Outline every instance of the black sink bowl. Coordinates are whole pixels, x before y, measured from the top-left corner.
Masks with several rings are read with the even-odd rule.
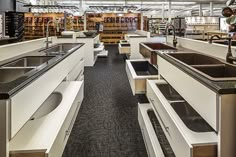
[[[152,65],[147,61],[131,61],[131,63],[137,75],[140,76],[154,75],[158,75],[158,70]]]
[[[152,51],[161,50],[176,50],[176,48],[172,47],[162,43],[142,43],[151,49]]]
[[[83,32],[84,35],[88,37],[90,37],[94,35],[94,32]]]
[[[101,44],[94,44],[94,48],[98,48],[100,45]]]
[[[225,45],[228,45],[228,41],[213,41],[213,43]],[[233,41],[231,42],[232,46],[236,46],[236,41]]]
[[[122,48],[123,47],[130,47],[130,44],[120,44]]]
[[[194,68],[203,73],[208,78],[215,81],[232,80],[236,80],[236,66],[235,66],[228,64],[220,64],[222,65],[217,65],[209,66],[211,65],[205,66],[194,66]]]
[[[182,97],[171,85],[167,84],[156,84],[159,89],[164,96],[167,100],[172,101],[184,100]]]
[[[172,103],[171,104],[172,108],[173,108],[185,125],[191,130],[195,132],[213,132],[214,130],[195,110],[191,107],[191,105],[186,102],[174,102]]]
[[[219,60],[215,58],[205,55],[197,53],[170,53],[166,54],[166,55],[171,57],[188,65],[204,65],[217,64],[221,64],[223,63]]]

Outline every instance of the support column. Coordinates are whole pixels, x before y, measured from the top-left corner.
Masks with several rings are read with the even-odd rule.
[[[141,13],[141,26],[140,30],[143,30],[143,25],[144,21],[143,17],[143,13]]]
[[[202,8],[202,4],[199,4],[199,16],[203,16]]]
[[[169,0],[169,4],[168,13],[168,22],[171,22],[171,13],[172,7],[171,0]]]
[[[213,16],[214,12],[213,14],[213,2],[210,2],[210,16]]]
[[[162,21],[164,21],[165,15],[165,6],[163,2],[162,7]]]
[[[86,26],[87,28],[87,22],[86,11],[84,14],[84,31],[88,30],[87,29]]]

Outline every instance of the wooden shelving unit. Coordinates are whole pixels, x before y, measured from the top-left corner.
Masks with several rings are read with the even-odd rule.
[[[119,43],[119,41],[124,39],[124,35],[128,32],[132,32],[138,30],[136,29],[140,29],[140,18],[141,18],[140,14],[136,13],[117,14],[115,13],[106,13],[102,14],[87,14],[87,30],[96,30],[96,23],[99,22],[103,24],[103,31],[104,32],[100,33],[100,38],[101,42],[104,42],[104,44],[115,44]]]
[[[59,18],[63,19],[64,15],[63,13],[47,13],[37,14],[29,13],[25,13],[25,18],[24,22],[25,28],[24,36],[25,40],[29,40],[33,39],[42,38],[46,36],[46,32],[47,22],[50,20],[55,19],[59,19]],[[60,24],[60,32],[56,32],[56,26],[55,28],[54,24],[50,24],[49,29],[49,34],[52,35],[60,35],[61,30],[63,30],[64,25],[64,21],[62,20]]]

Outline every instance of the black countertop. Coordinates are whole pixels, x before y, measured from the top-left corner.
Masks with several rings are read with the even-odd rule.
[[[222,95],[225,94],[236,94],[236,81],[230,81],[232,80],[226,81],[213,81],[204,76],[197,72],[193,70],[189,67],[185,65],[180,63],[181,62],[176,61],[170,57],[165,54],[169,52],[166,52],[164,53],[160,51],[156,51],[156,52],[158,55],[172,64],[187,74],[197,80],[201,83],[215,92]],[[176,53],[178,53],[177,51]]]
[[[91,36],[85,36],[85,35],[77,37],[75,38],[80,39],[85,39],[83,38],[88,39],[92,39],[98,36],[98,34],[95,34]],[[73,35],[66,35],[58,37],[60,39],[67,38],[65,39],[72,38],[73,38]]]
[[[52,59],[36,68],[32,70],[31,70],[22,76],[10,82],[5,83],[1,83],[0,81],[0,100],[7,99],[8,99],[19,91],[21,90],[39,77],[52,68],[60,62],[69,56],[84,45],[83,43],[75,43],[76,46],[65,54],[63,55],[57,55]],[[30,52],[23,55],[19,56],[0,62],[0,67],[5,65],[5,64],[20,58],[28,56],[47,56],[46,53],[44,53],[42,49],[38,49]]]

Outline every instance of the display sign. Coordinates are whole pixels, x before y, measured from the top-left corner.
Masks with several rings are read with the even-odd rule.
[[[228,18],[220,18],[220,30],[226,32],[230,31],[229,30],[229,26],[226,22],[226,19]]]

